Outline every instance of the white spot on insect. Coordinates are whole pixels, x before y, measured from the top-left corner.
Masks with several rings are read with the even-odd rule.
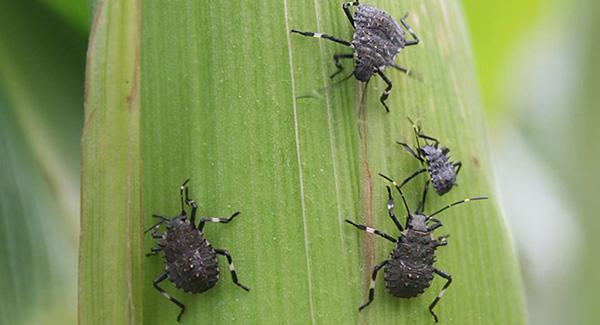
[[[373,234],[374,234],[375,230],[375,229],[368,227],[366,227],[366,232]]]
[[[443,289],[438,296],[440,299],[442,297],[446,289]]]
[[[465,199],[464,202],[469,202],[472,200],[470,199]]]
[[[217,223],[221,221],[220,220],[219,218],[211,218],[211,222]]]
[[[229,265],[229,269],[230,271],[234,271],[235,270],[233,262],[230,264]]]
[[[321,38],[322,36],[322,34],[320,33],[314,33],[314,37],[318,37]]]
[[[372,280],[370,284],[370,289],[374,289],[375,287],[375,281]]]

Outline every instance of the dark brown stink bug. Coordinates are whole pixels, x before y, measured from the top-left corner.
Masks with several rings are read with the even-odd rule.
[[[394,213],[394,202],[389,185],[387,189],[388,193],[388,214],[400,232],[398,239],[378,230],[346,220],[350,224],[361,230],[380,236],[396,244],[388,259],[374,266],[372,273],[368,301],[359,307],[359,311],[373,302],[377,272],[384,267],[384,274],[385,286],[389,293],[397,297],[404,298],[416,297],[425,291],[430,285],[435,273],[447,280],[439,294],[429,306],[429,310],[437,323],[438,319],[433,310],[452,281],[451,275],[435,267],[435,252],[437,247],[447,245],[447,240],[448,235],[439,237],[435,239],[432,234],[434,230],[442,226],[441,221],[433,217],[451,207],[460,204],[476,200],[484,200],[488,197],[478,197],[468,198],[448,205],[429,215],[424,213],[425,203],[429,181],[425,185],[421,201],[418,207],[414,212],[410,211],[402,191],[396,182],[386,176],[378,174],[394,184],[401,196],[407,215],[405,227],[401,225]]]
[[[161,220],[144,232],[146,233],[152,230],[152,236],[158,244],[145,256],[151,256],[163,252],[165,259],[165,272],[158,276],[153,282],[154,287],[164,296],[181,308],[177,321],[179,321],[185,310],[185,305],[168,294],[158,284],[168,278],[178,288],[190,293],[201,293],[213,287],[219,279],[219,271],[217,255],[226,256],[233,282],[244,290],[249,291],[249,288],[238,282],[237,276],[231,256],[227,250],[214,248],[210,244],[204,237],[202,230],[206,222],[228,223],[241,213],[237,212],[228,218],[201,217],[198,226],[195,225],[197,211],[198,207],[196,202],[188,197],[187,179],[180,188],[181,206],[181,212],[178,216],[171,218],[156,215],[152,216]],[[166,231],[161,234],[156,231],[162,224],[166,224]],[[184,206],[191,206],[191,215],[188,220]]]
[[[413,149],[407,143],[397,142],[412,156],[418,160],[427,167],[415,172],[399,185],[400,188],[413,178],[422,173],[428,171],[431,182],[436,192],[440,196],[450,191],[456,183],[456,178],[462,166],[461,161],[455,162],[450,161],[449,152],[451,151],[446,147],[439,147],[439,140],[430,136],[424,134],[419,126],[418,126],[409,118],[415,132],[416,144],[418,145]],[[423,139],[425,143],[422,147],[419,139]],[[432,145],[427,141],[433,141]]]
[[[406,21],[407,13],[400,21],[403,27],[409,32],[413,39],[407,40],[403,29],[396,20],[383,10],[354,1],[343,4],[343,10],[355,30],[352,41],[350,42],[325,34],[313,32],[302,32],[294,29],[290,32],[310,37],[323,38],[355,49],[353,53],[336,53],[333,57],[337,70],[331,75],[331,79],[342,71],[341,59],[355,59],[354,75],[358,81],[368,82],[374,74],[378,74],[388,86],[380,97],[380,101],[388,113],[389,109],[385,102],[392,88],[392,84],[388,77],[382,72],[385,67],[391,66],[409,75],[409,70],[398,65],[394,62],[397,55],[403,48],[418,44],[420,40]],[[353,5],[356,9],[353,16],[350,10]]]

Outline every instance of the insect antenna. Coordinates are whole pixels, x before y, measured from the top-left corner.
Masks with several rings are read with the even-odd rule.
[[[181,209],[181,215],[185,215],[186,213],[184,207],[184,189],[186,193],[186,198],[188,190],[186,185],[190,180],[191,179],[186,179],[182,185],[181,184],[180,191]]]
[[[421,130],[420,126],[416,123],[409,117],[407,116],[408,121],[410,122],[415,133],[415,137],[417,145],[417,149],[421,147],[419,139],[419,137],[421,134]],[[427,141],[426,142],[427,144]]]
[[[429,216],[430,218],[444,211],[449,208],[460,204],[465,203],[472,201],[479,200],[485,200],[489,198],[487,197],[474,197],[470,198],[464,199],[463,200],[455,202],[446,206],[441,209],[430,215]]]
[[[387,176],[380,173],[378,175],[392,183],[396,188],[400,194],[404,205],[408,215],[411,213],[407,203],[404,195],[400,188],[400,186],[392,179]]]

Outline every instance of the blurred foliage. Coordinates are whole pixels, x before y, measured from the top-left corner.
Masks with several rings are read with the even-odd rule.
[[[486,110],[493,113],[501,113],[497,104],[501,95],[498,91],[503,80],[498,78],[506,69],[512,69],[507,64],[515,48],[522,42],[526,41],[529,31],[538,21],[542,8],[546,2],[541,0],[510,0],[496,1],[462,0],[465,15],[471,36],[478,79]]]
[[[92,5],[91,0],[37,0],[37,2],[42,3],[46,5],[60,16],[62,21],[69,24],[73,28],[79,31],[84,35],[89,31],[89,7]]]
[[[82,107],[86,38],[81,31],[73,28],[46,8],[35,1],[5,1],[0,4],[0,78],[5,94],[9,98],[14,115],[33,153],[59,204],[64,225],[71,228],[68,235],[75,240],[78,229],[79,206],[78,202],[79,184],[79,141],[83,117]]]
[[[578,279],[570,293],[573,303],[573,310],[572,314],[577,316],[573,323],[580,324],[600,324],[600,314],[598,310],[598,302],[600,298],[600,262],[598,250],[600,246],[600,219],[599,215],[600,205],[598,198],[598,184],[600,184],[600,146],[598,142],[600,138],[600,92],[600,63],[598,59],[600,55],[600,19],[600,1],[590,1],[581,5],[579,19],[585,21],[587,27],[585,31],[588,38],[586,42],[584,67],[585,71],[579,98],[576,103],[573,122],[577,131],[573,135],[574,139],[572,143],[576,146],[578,155],[574,157],[570,157],[574,167],[570,171],[569,186],[573,189],[576,200],[575,205],[582,210],[582,231],[581,236],[585,241],[583,247],[582,262],[573,278]]]
[[[596,311],[600,290],[600,281],[597,277],[600,267],[597,250],[600,227],[598,215],[597,185],[600,181],[600,147],[597,142],[600,137],[597,125],[600,120],[599,110],[600,66],[597,59],[600,54],[599,24],[600,6],[598,1],[586,0],[568,1],[562,0],[540,1],[489,1],[463,0],[473,44],[479,75],[490,122],[495,124],[510,125],[526,143],[528,152],[535,156],[551,174],[548,181],[557,181],[556,191],[564,194],[553,203],[570,209],[568,214],[559,216],[577,231],[568,243],[554,243],[563,247],[576,243],[581,251],[571,251],[567,257],[552,251],[548,257],[562,261],[561,268],[550,273],[560,274],[567,270],[563,286],[547,281],[546,286],[560,289],[549,292],[556,298],[537,297],[542,301],[533,301],[530,305],[537,305],[550,324],[599,324],[600,316]],[[531,273],[531,261],[522,260],[525,277],[541,277],[529,281],[542,283],[553,275]],[[549,324],[533,317],[532,324]],[[510,181],[515,187],[521,186],[517,178]],[[523,157],[511,157],[523,165]],[[496,136],[501,137],[507,133],[500,129]],[[550,235],[544,233],[548,241],[556,241]],[[547,304],[553,301],[560,301],[558,305]],[[546,225],[556,230],[557,224]],[[544,232],[544,227],[538,227],[536,231]],[[539,197],[540,192],[530,193]],[[515,220],[519,227],[524,224]],[[564,260],[577,261],[570,264]],[[522,245],[530,244],[525,240]]]
[[[29,324],[39,313],[47,313],[53,316],[44,317],[46,323],[62,320],[74,321],[75,303],[75,288],[72,281],[76,274],[76,259],[73,242],[67,241],[71,235],[65,236],[64,229],[60,229],[61,225],[58,208],[42,172],[27,144],[23,132],[20,128],[11,110],[12,105],[3,91],[0,82],[0,158],[0,226],[0,273],[0,324]]]
[[[39,1],[0,1],[0,235],[0,258],[3,262],[0,274],[0,323],[5,324],[55,324],[75,323],[76,302],[76,271],[79,205],[79,140],[82,121],[82,108],[87,10],[80,12],[81,6],[73,0],[69,15],[58,14]]]

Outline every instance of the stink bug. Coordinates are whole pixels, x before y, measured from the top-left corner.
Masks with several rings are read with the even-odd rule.
[[[428,171],[431,182],[438,195],[442,195],[450,191],[453,186],[456,185],[456,178],[462,166],[461,162],[454,162],[450,161],[449,155],[450,150],[446,147],[439,147],[439,140],[430,136],[424,134],[419,126],[418,126],[409,118],[415,132],[415,135],[417,147],[413,149],[407,143],[398,142],[409,154],[418,160],[427,167],[415,172],[399,185],[401,187],[413,178],[422,173]],[[419,139],[423,139],[426,143],[421,147]],[[427,141],[433,141],[432,145]]]
[[[460,204],[476,200],[484,200],[488,197],[474,197],[455,202],[444,207],[429,215],[424,213],[425,203],[429,181],[426,182],[422,197],[418,207],[414,212],[410,211],[402,191],[395,181],[384,175],[378,174],[392,183],[400,194],[407,213],[406,223],[404,228],[394,213],[394,202],[390,187],[387,187],[388,197],[388,214],[400,232],[398,239],[383,232],[364,225],[357,224],[349,220],[345,221],[359,229],[380,236],[396,244],[388,258],[374,267],[372,273],[368,301],[359,307],[359,311],[373,302],[377,272],[384,267],[384,274],[385,286],[389,293],[399,298],[410,298],[418,296],[428,288],[435,273],[447,281],[439,294],[429,306],[429,310],[437,323],[438,318],[433,310],[452,281],[451,275],[434,267],[436,247],[447,245],[447,240],[448,235],[439,237],[435,239],[432,234],[434,230],[442,226],[441,221],[433,217],[451,207]]]
[[[233,282],[244,290],[249,291],[249,288],[238,282],[237,276],[231,256],[227,250],[223,249],[213,248],[205,238],[202,231],[206,222],[228,223],[241,213],[237,212],[227,218],[201,217],[197,227],[195,223],[198,206],[196,202],[188,197],[187,179],[180,187],[181,211],[178,216],[172,218],[156,215],[152,216],[161,220],[144,232],[146,233],[152,230],[152,236],[157,242],[157,246],[152,248],[146,256],[151,256],[163,252],[165,259],[165,272],[158,276],[153,282],[154,287],[164,296],[181,308],[177,321],[179,321],[185,310],[185,305],[165,292],[158,284],[168,278],[178,288],[190,293],[201,293],[213,287],[219,279],[219,271],[217,255],[226,256]],[[162,224],[166,224],[166,231],[161,234],[156,231]],[[189,220],[186,215],[185,205],[191,207],[191,214]]]
[[[396,20],[383,10],[355,1],[344,3],[342,7],[349,21],[355,29],[352,41],[350,42],[325,34],[313,32],[305,32],[293,29],[290,31],[304,36],[322,38],[344,45],[353,49],[354,53],[336,53],[333,57],[337,70],[331,75],[331,79],[343,70],[340,59],[355,59],[355,65],[353,73],[357,80],[367,83],[374,74],[378,74],[387,85],[387,87],[379,99],[387,113],[389,109],[385,102],[392,88],[392,84],[388,77],[382,72],[384,68],[390,66],[410,75],[411,71],[398,65],[394,62],[398,53],[405,47],[418,44],[420,40],[406,21],[407,13],[400,21],[403,27],[409,32],[413,39],[409,40],[406,39],[404,30]],[[354,17],[350,11],[350,7],[356,7]]]

